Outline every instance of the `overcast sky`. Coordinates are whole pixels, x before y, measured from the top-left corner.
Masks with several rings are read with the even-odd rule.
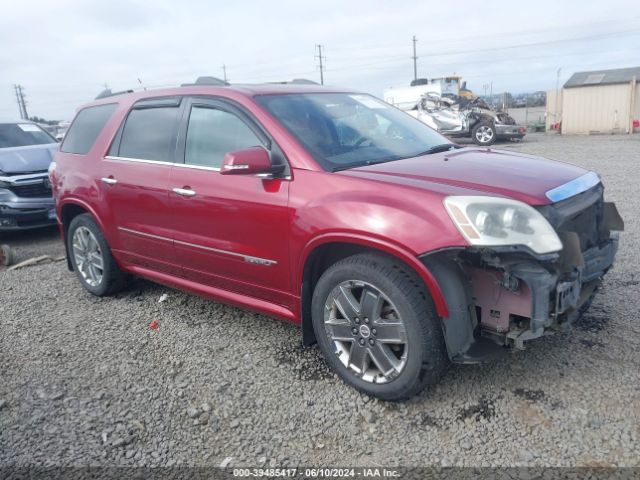
[[[114,90],[171,85],[193,81],[200,75],[223,76],[222,65],[227,64],[227,75],[232,83],[284,80],[300,76],[319,81],[315,45],[322,44],[326,55],[325,83],[359,89],[380,96],[385,87],[408,84],[413,76],[411,36],[417,36],[418,77],[431,77],[460,73],[473,91],[482,95],[484,85],[493,82],[493,93],[555,89],[557,68],[561,68],[562,83],[575,71],[640,66],[640,11],[637,0],[499,2],[457,1],[315,1],[109,0],[38,0],[20,1],[0,0],[0,118],[17,118],[19,114],[13,84],[21,84],[27,97],[29,114],[52,119],[71,119],[76,107],[94,98],[107,85]]]

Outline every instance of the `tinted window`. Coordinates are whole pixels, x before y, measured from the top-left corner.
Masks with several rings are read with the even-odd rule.
[[[85,108],[79,112],[65,136],[64,141],[61,147],[61,151],[71,153],[80,154],[84,154],[88,153],[98,136],[116,108],[118,104],[108,104]]]
[[[173,162],[175,153],[179,109],[175,107],[157,107],[153,108],[133,109],[128,116],[123,130],[118,154],[120,157],[151,160]]]
[[[185,160],[187,164],[207,166],[219,168],[222,163],[225,153],[262,144],[253,131],[240,119],[234,114],[213,108],[194,106],[191,111],[187,133],[185,155]]]
[[[29,123],[17,123],[15,124],[0,124],[0,148],[17,147],[35,145],[56,143],[55,139],[37,125]]]

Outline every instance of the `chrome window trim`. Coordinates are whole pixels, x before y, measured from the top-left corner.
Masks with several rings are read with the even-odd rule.
[[[142,159],[123,157],[106,155],[104,159],[108,160],[125,161],[138,163],[142,163],[162,165],[167,165],[176,167],[200,170],[220,172],[221,169],[217,167],[212,167],[197,165],[192,165],[181,163]],[[264,179],[268,179],[291,180],[292,176],[280,177],[275,177],[271,174],[268,173],[254,174],[253,176]]]
[[[220,171],[220,168],[197,165],[190,165],[182,163],[163,161],[143,159],[124,157],[106,155],[108,156],[103,157],[108,160],[125,161],[140,163],[167,165],[185,168],[189,168],[201,170]]]
[[[118,227],[118,230],[135,235],[151,238],[163,241],[176,243],[184,246],[188,246],[226,255],[242,258],[246,262],[261,265],[269,266],[276,265],[278,262],[274,260],[264,259],[264,258],[247,255],[215,248],[172,239],[122,227]]]
[[[546,197],[553,202],[559,202],[566,199],[586,191],[600,183],[600,178],[598,174],[592,171],[591,171],[564,184],[549,190],[545,193]]]
[[[114,156],[105,156],[104,158],[108,160],[125,161],[139,163],[157,164],[164,165],[169,165],[169,166],[173,165],[173,162],[160,161],[154,160],[143,159],[133,158]]]
[[[180,163],[175,163],[174,166],[185,168],[188,168],[200,170],[217,171],[219,172],[221,169],[217,167],[212,167],[201,165],[190,164]]]

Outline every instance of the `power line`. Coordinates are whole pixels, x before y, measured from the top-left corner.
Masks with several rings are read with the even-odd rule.
[[[320,81],[321,85],[324,85],[323,66],[323,59],[322,50],[323,46],[319,44],[316,47],[318,51],[318,55],[314,58],[318,58],[319,62],[318,67],[319,65],[320,75]]]

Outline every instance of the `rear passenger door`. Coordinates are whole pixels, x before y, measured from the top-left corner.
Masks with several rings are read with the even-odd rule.
[[[179,144],[182,154],[171,172],[169,186],[176,252],[183,268],[185,277],[196,282],[266,300],[290,308],[292,304],[289,281],[288,240],[289,226],[288,195],[290,181],[286,178],[266,178],[254,175],[221,175],[219,170],[225,153],[254,146],[262,146],[271,152],[272,162],[286,164],[284,154],[259,125],[243,109],[221,100],[191,99],[186,108]]]
[[[184,103],[181,97],[140,100],[133,107],[119,130],[107,156],[103,159],[101,184],[112,213],[112,238],[116,239],[113,248],[121,259],[129,263],[153,270],[179,275],[181,270],[176,259],[171,232],[172,223],[168,192],[168,185],[171,166],[175,160],[178,129]]]

